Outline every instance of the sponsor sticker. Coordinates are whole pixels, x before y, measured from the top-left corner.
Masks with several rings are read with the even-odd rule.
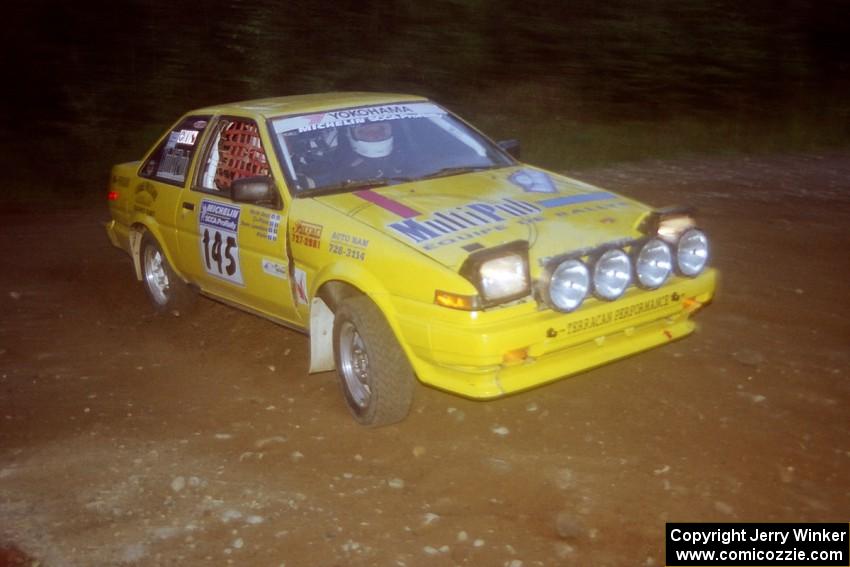
[[[371,121],[381,121],[446,115],[445,111],[432,103],[406,103],[358,107],[280,119],[274,122],[275,133],[288,132],[305,132],[364,123]]]
[[[545,173],[541,171],[529,169],[525,169],[515,172],[508,177],[509,181],[523,189],[524,192],[535,193],[557,193],[557,190],[551,178]]]
[[[561,218],[575,215],[609,210],[628,207],[628,203],[620,200],[614,201],[595,204],[592,203],[587,205],[576,206],[555,212],[555,216]],[[599,221],[604,224],[611,224],[616,222],[616,218],[606,217]]]
[[[288,279],[287,270],[286,265],[280,263],[270,259],[262,258],[261,262],[263,271],[267,274],[274,277],[285,280]]]
[[[567,324],[566,328],[560,331],[569,335],[593,329],[599,327],[633,318],[645,313],[661,309],[667,306],[678,299],[679,295],[674,293],[660,296],[616,309],[571,321]]]
[[[181,129],[177,135],[177,143],[187,145],[194,145],[197,139],[199,132],[196,130]]]
[[[246,217],[242,222],[242,226],[246,227],[253,231],[256,237],[273,242],[277,241],[278,237],[281,220],[280,214],[260,209],[251,209],[247,211]]]
[[[269,221],[268,228],[266,232],[267,240],[272,241],[277,241],[278,235],[281,219],[281,215],[276,213],[269,214]]]
[[[305,272],[299,268],[295,268],[293,275],[294,275],[293,288],[297,304],[305,305],[308,304],[307,288],[307,277]]]
[[[240,285],[244,284],[240,267],[238,237],[238,228],[241,211],[239,207],[214,201],[202,200],[199,218],[199,224],[201,255],[207,272],[217,277]]]
[[[436,212],[423,218],[411,218],[388,224],[389,228],[416,244],[423,244],[462,232],[472,231],[480,234],[482,228],[501,224],[510,219],[526,217],[540,213],[542,209],[534,204],[507,198],[489,202],[476,202]]]
[[[358,236],[340,232],[333,232],[329,243],[328,250],[333,254],[362,261],[366,259],[366,249],[369,245],[369,240]]]
[[[293,227],[292,239],[294,243],[317,249],[320,248],[321,237],[324,226],[304,221],[297,221]]]
[[[202,200],[199,221],[202,226],[208,226],[218,228],[236,233],[238,229],[238,223],[241,211],[239,207],[213,201]]]

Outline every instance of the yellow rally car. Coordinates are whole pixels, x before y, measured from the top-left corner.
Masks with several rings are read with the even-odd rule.
[[[198,292],[309,334],[311,342],[310,372],[337,370],[346,402],[357,421],[368,426],[400,421],[409,412],[416,380],[471,398],[493,398],[523,390],[677,339],[694,331],[690,315],[713,297],[716,273],[707,266],[710,245],[686,209],[653,210],[623,196],[518,162],[518,142],[493,142],[436,103],[416,96],[366,93],[338,93],[257,100],[202,109],[185,114],[157,143],[142,161],[116,165],[110,178],[108,238],[133,257],[137,274],[158,311],[185,310]]]

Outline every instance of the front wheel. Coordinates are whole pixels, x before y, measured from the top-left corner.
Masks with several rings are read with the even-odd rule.
[[[406,417],[412,404],[415,379],[413,369],[389,325],[378,307],[367,296],[356,296],[344,300],[336,311],[334,323],[334,352],[338,376],[344,397],[353,416],[361,425],[372,426],[388,425],[400,421]]]
[[[168,312],[178,315],[188,312],[195,302],[196,294],[177,275],[171,267],[159,244],[150,233],[144,233],[141,244],[141,260],[143,283],[148,296],[157,311],[161,313]]]

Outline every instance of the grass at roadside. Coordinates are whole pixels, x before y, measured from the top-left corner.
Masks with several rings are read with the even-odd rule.
[[[587,122],[555,116],[548,119],[514,120],[506,116],[482,121],[483,129],[498,139],[520,138],[523,161],[551,169],[580,168],[620,162],[653,159],[670,159],[687,155],[714,155],[804,152],[830,148],[850,147],[850,134],[844,121],[818,121],[802,118],[791,118],[761,123],[723,119],[675,119],[664,121]]]

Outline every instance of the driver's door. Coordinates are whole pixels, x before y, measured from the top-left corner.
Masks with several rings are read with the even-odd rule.
[[[206,292],[263,314],[297,323],[298,319],[294,306],[286,247],[285,209],[279,190],[275,202],[256,204],[237,203],[231,199],[231,186],[235,180],[247,177],[271,176],[267,155],[259,129],[253,120],[245,118],[221,117],[213,125],[192,184],[182,195],[178,216],[178,236],[181,252],[192,278]]]

